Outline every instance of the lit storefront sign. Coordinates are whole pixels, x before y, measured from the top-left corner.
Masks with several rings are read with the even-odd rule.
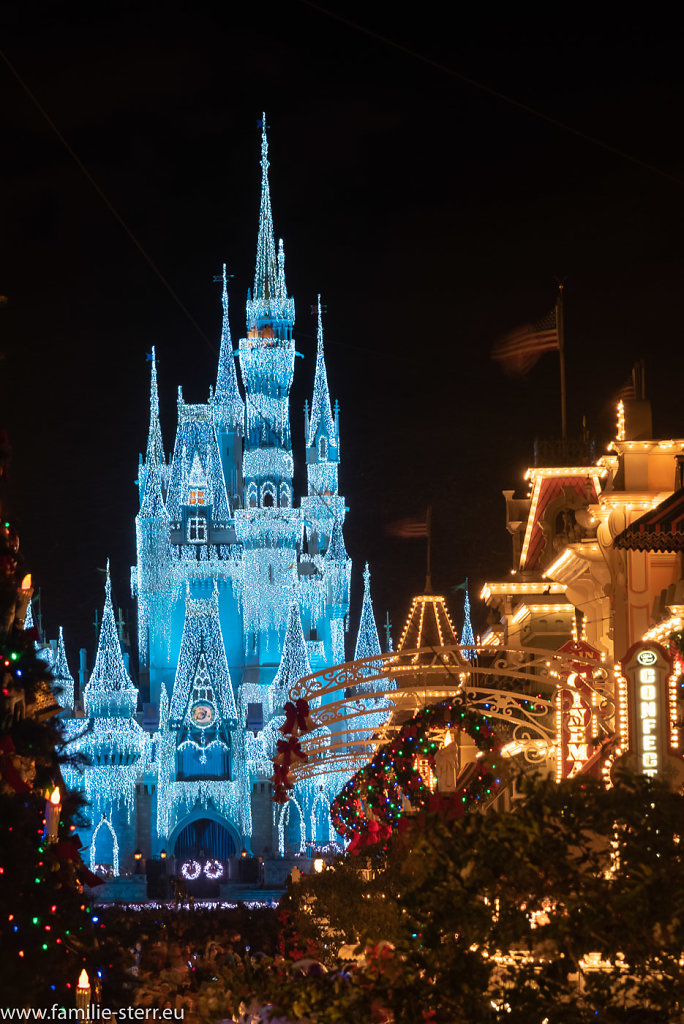
[[[560,745],[562,777],[571,777],[578,773],[590,757],[592,716],[591,706],[587,698],[580,690],[582,683],[574,673],[567,682],[579,688],[571,690],[564,690],[561,695],[561,714]]]
[[[633,646],[622,663],[622,672],[627,684],[627,705],[629,746],[630,752],[636,759],[636,770],[641,773],[653,777],[662,773],[670,754],[672,744],[669,691],[672,671],[670,659],[666,650],[657,643],[640,643]]]
[[[578,659],[570,661],[570,666],[562,673],[556,696],[557,729],[556,779],[559,783],[564,778],[568,778],[580,773],[594,753],[593,736],[595,729],[593,699],[593,691],[590,682],[594,665],[601,666],[601,654],[585,641],[569,641],[558,650],[563,654],[576,655]]]

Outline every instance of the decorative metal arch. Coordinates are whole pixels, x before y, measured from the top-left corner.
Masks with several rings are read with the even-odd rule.
[[[556,733],[554,695],[559,689],[574,691],[576,678],[581,678],[583,694],[590,692],[598,726],[605,735],[612,735],[615,709],[614,689],[606,666],[578,652],[555,652],[537,648],[509,649],[453,644],[375,655],[328,668],[302,678],[290,691],[291,699],[321,700],[313,715],[317,726],[325,725],[331,730],[324,745],[318,737],[303,736],[300,741],[310,760],[293,771],[298,781],[333,772],[352,774],[365,764],[393,729],[392,716],[397,710],[411,715],[431,703],[457,696],[466,706],[511,726],[511,738],[529,762],[541,762],[554,745]],[[380,731],[376,728],[372,739],[358,739],[364,718],[378,713],[374,698],[386,698],[391,704],[386,725]],[[384,683],[370,693],[364,692],[366,683]],[[540,689],[549,696],[537,697]]]

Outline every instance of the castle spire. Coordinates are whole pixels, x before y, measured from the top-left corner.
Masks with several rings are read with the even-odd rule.
[[[133,685],[125,667],[114,615],[111,596],[110,562],[108,558],[107,563],[105,590],[105,600],[95,664],[84,694],[86,711],[89,716],[102,717],[116,717],[132,715],[136,711],[138,690]]]
[[[364,572],[364,595],[354,656],[356,660],[380,654],[381,651],[377,627],[374,617],[370,589],[370,572],[368,562],[366,562]]]
[[[475,640],[471,622],[470,611],[470,605],[468,589],[468,580],[466,577],[464,588],[464,615],[463,626],[460,641],[461,646],[471,646],[475,644]],[[465,658],[472,658],[474,652],[463,652]]]
[[[242,434],[244,430],[244,403],[240,394],[235,366],[229,320],[229,305],[227,283],[226,263],[223,263],[223,287],[222,296],[223,318],[215,398],[215,405],[219,413],[221,421],[225,423],[227,427],[237,430]]]
[[[266,305],[278,295],[278,269],[276,257],[268,172],[269,165],[268,156],[268,143],[266,127],[266,116],[263,112],[261,124],[262,131],[261,142],[261,161],[262,175],[260,213],[253,300],[263,300]]]
[[[249,332],[256,331],[256,336],[290,338],[295,316],[293,299],[287,296],[284,267],[284,248],[281,240],[276,254],[270,193],[269,177],[268,144],[265,113],[260,123],[262,131],[261,140],[261,161],[262,175],[260,209],[253,295],[248,295],[247,306],[247,327]]]
[[[290,699],[289,694],[292,687],[303,677],[311,673],[307,649],[302,626],[299,606],[296,596],[293,596],[290,606],[281,659],[277,672],[269,688],[271,712],[280,714],[285,702]]]
[[[151,362],[150,407],[150,420],[146,456],[146,464],[148,468],[153,464],[161,466],[164,460],[164,453],[159,418],[159,404],[157,378],[156,355],[154,345],[148,358]]]
[[[53,676],[58,693],[58,697],[61,707],[67,709],[73,708],[74,702],[74,680],[69,669],[66,655],[63,632],[63,627],[60,625],[57,650],[52,668]]]
[[[308,441],[309,445],[315,443],[317,433],[321,431],[331,442],[335,437],[335,427],[332,415],[324,353],[321,297],[319,293],[317,300],[317,349],[315,375],[311,411],[311,417],[309,422]]]

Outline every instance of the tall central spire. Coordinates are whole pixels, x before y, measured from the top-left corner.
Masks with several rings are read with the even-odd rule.
[[[272,328],[262,336],[290,337],[294,322],[294,301],[287,296],[284,269],[284,251],[281,239],[276,253],[268,171],[269,167],[266,117],[264,112],[261,122],[261,162],[262,174],[259,225],[253,294],[247,299],[247,331]]]
[[[268,144],[265,113],[262,114],[261,159],[262,177],[259,228],[254,286],[254,299],[267,301],[278,298],[278,270],[275,247],[268,170],[269,166],[268,155]]]

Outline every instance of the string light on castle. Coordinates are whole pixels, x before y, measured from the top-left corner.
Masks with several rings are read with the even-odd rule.
[[[296,364],[295,303],[287,288],[284,243],[275,236],[269,176],[269,143],[265,116],[260,124],[261,180],[254,283],[246,298],[244,333],[234,342],[230,324],[229,275],[224,263],[217,278],[220,289],[220,345],[215,386],[204,403],[190,404],[179,387],[175,407],[177,422],[171,456],[167,455],[159,420],[166,396],[161,349],[149,352],[149,429],[138,467],[139,510],[136,519],[136,563],[131,570],[131,588],[137,607],[140,694],[131,681],[114,618],[108,574],[96,663],[84,693],[86,719],[67,717],[65,725],[72,749],[90,759],[85,770],[67,769],[67,784],[82,791],[91,802],[90,839],[106,814],[124,860],[131,855],[129,820],[149,816],[153,850],[170,848],[199,821],[211,818],[239,850],[290,845],[283,821],[255,809],[259,800],[270,801],[267,784],[285,701],[302,676],[345,661],[352,564],[344,545],[345,499],[339,492],[340,410],[331,400],[323,334],[323,307],[319,296],[316,308],[316,349],[305,353],[312,404],[307,407],[303,451],[293,450],[290,420],[290,395]],[[332,839],[328,806],[349,774],[330,769],[313,786],[298,784],[295,795],[301,823],[293,845]],[[371,728],[386,716],[384,697],[363,696],[373,714],[364,727]],[[306,466],[306,494],[296,494],[295,471],[300,459]],[[366,645],[374,627],[364,611],[357,644]],[[322,746],[333,740],[324,726],[313,739]],[[150,800],[138,799],[144,785]]]

